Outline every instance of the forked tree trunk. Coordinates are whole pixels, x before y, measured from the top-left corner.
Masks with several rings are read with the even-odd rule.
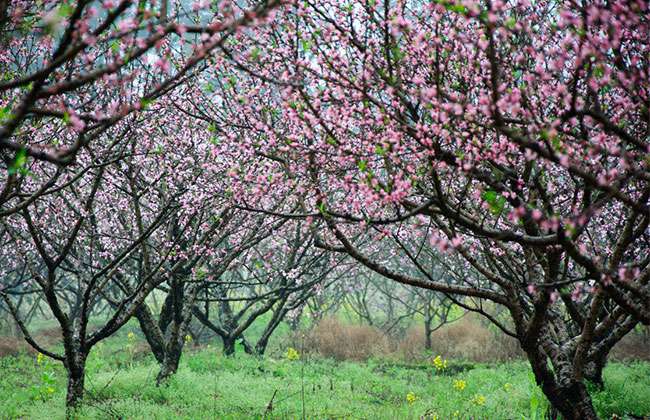
[[[598,360],[592,361],[585,366],[585,370],[584,375],[587,380],[593,384],[599,389],[604,389],[603,371],[607,361],[606,356]]]
[[[177,372],[180,360],[183,350],[185,342],[184,331],[185,333],[187,324],[175,319],[171,326],[167,344],[165,348],[164,358],[161,364],[161,369],[157,378],[157,385],[160,385]]]
[[[561,377],[561,375],[567,375],[567,373],[559,372],[553,372],[548,368],[546,358],[542,357],[538,354],[532,354],[528,353],[528,357],[538,385],[539,385],[552,406],[560,413],[565,420],[597,420],[598,417],[596,413],[590,396],[584,383],[570,378]]]
[[[575,381],[569,387],[548,387],[542,386],[543,391],[551,403],[562,415],[565,420],[597,420],[598,417],[593,406],[593,403],[584,383]]]
[[[235,351],[235,339],[230,337],[222,337],[223,345],[223,354],[226,356],[230,356],[234,355]]]

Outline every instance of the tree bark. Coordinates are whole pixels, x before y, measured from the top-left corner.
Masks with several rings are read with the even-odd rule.
[[[432,351],[432,332],[431,323],[432,321],[431,306],[428,301],[425,305],[424,323],[425,345],[425,350]]]
[[[173,375],[177,372],[180,360],[181,355],[182,351],[174,351],[170,352],[167,352],[163,361],[161,364],[161,368],[157,377],[157,387],[164,383]]]
[[[240,342],[242,345],[246,354],[252,355],[256,354],[256,351],[246,339],[243,335],[242,335],[240,339]]]
[[[268,345],[268,337],[264,337],[259,340],[258,341],[255,346],[255,354],[259,356],[263,356],[265,353],[266,349]]]
[[[258,340],[255,346],[255,354],[262,356],[265,352],[268,346],[269,341],[274,332],[280,324],[285,317],[288,311],[283,305],[286,301],[286,299],[282,302],[282,306],[274,311],[271,320],[267,323],[266,327],[261,336]]]
[[[565,420],[597,420],[598,417],[593,406],[591,398],[584,383],[565,376],[566,372],[557,371],[553,372],[548,368],[546,357],[528,354],[528,357],[536,379],[536,381],[553,407],[559,412]]]
[[[235,339],[230,337],[222,337],[223,345],[223,354],[226,356],[230,356],[234,355],[235,351]]]
[[[69,418],[80,405],[84,395],[85,369],[87,354],[81,353],[76,353],[69,359],[64,362],[66,368],[68,379],[66,401],[66,416]]]
[[[603,371],[607,360],[605,356],[601,358],[590,362],[585,366],[584,377],[590,382],[600,389],[604,389]]]
[[[144,335],[157,362],[161,364],[164,363],[165,357],[165,345],[164,338],[149,309],[144,303],[136,310],[135,315],[140,324],[140,328]]]

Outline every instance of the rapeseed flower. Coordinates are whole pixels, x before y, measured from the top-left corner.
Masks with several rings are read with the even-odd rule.
[[[289,347],[287,350],[286,355],[287,359],[291,361],[299,360],[300,356],[297,350],[292,347]]]
[[[437,355],[433,360],[433,364],[437,371],[442,371],[447,368],[447,360],[442,358],[439,354],[438,357]]]
[[[406,396],[406,400],[409,405],[412,405],[417,400],[417,396],[412,392],[408,392]]]
[[[485,405],[486,401],[486,397],[480,394],[476,394],[472,399],[472,403],[476,405],[481,406]]]
[[[466,385],[466,381],[459,379],[455,379],[453,384],[453,388],[458,391],[462,391],[465,389]]]

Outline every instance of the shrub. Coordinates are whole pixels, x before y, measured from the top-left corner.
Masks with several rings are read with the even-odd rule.
[[[521,358],[523,355],[516,340],[499,332],[492,332],[486,327],[475,316],[467,315],[461,319],[439,329],[432,334],[432,343],[431,354],[440,354],[449,359],[458,359],[479,362],[501,362]],[[425,340],[423,328],[419,326],[410,329],[403,340],[398,344],[398,352],[405,358],[409,360],[420,360],[427,356],[425,350]]]
[[[342,360],[365,360],[371,357],[387,354],[390,350],[390,344],[388,338],[378,329],[365,325],[344,324],[335,318],[326,318],[317,324],[305,337],[305,350],[317,353],[322,356]]]
[[[625,361],[635,360],[646,361],[650,361],[650,327],[639,327],[638,329],[630,333],[619,342],[614,348],[611,354],[611,359]]]
[[[23,340],[13,337],[0,337],[0,357],[11,356],[15,356],[28,349]]]

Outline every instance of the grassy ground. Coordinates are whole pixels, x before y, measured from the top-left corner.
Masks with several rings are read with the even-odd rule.
[[[140,339],[122,335],[108,341],[93,352],[88,362],[87,397],[79,418],[190,419],[223,418],[300,418],[304,412],[306,418],[436,418],[440,419],[463,418],[509,419],[542,418],[547,407],[546,401],[534,382],[527,365],[521,362],[490,366],[465,364],[450,359],[445,371],[437,372],[433,364],[410,365],[394,361],[380,360],[358,363],[304,358],[289,360],[280,353],[261,359],[243,355],[225,359],[214,346],[193,349],[184,356],[179,372],[165,387],[156,387],[153,383],[158,367],[151,357],[137,351],[143,347]],[[0,358],[0,418],[56,419],[64,417],[65,375],[60,364],[26,355]],[[594,392],[594,402],[602,417],[650,414],[650,363],[623,364],[611,363],[605,371],[606,391]],[[459,380],[465,381],[465,388],[461,389]]]

